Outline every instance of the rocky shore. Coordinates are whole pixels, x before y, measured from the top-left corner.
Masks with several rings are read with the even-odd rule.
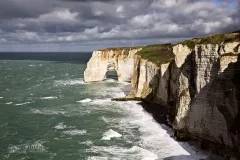
[[[88,64],[84,76],[85,82],[101,81],[105,79],[105,76],[108,71],[116,70],[119,82],[132,82],[132,89],[130,93],[127,97],[112,99],[116,101],[129,100],[138,100],[155,104],[160,108],[163,108],[167,111],[163,113],[169,124],[173,129],[178,140],[195,139],[202,142],[202,146],[228,158],[233,157],[240,158],[240,93],[240,33],[236,32],[235,33],[214,35],[202,38],[197,38],[176,44],[167,44],[153,45],[131,48],[124,48],[106,49],[99,51],[94,51],[93,55]],[[154,117],[162,116],[162,113],[155,113]],[[149,108],[145,106],[146,111]]]

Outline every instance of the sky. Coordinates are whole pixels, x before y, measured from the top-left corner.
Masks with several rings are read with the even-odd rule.
[[[176,43],[184,40],[213,34],[224,33],[229,33],[236,30],[240,30],[240,0],[0,0],[0,51],[3,52],[9,51],[20,52],[24,51],[29,52],[63,52],[70,51],[83,52],[110,47],[133,46],[166,43]]]

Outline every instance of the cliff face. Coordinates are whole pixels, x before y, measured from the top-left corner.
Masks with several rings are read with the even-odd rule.
[[[118,77],[118,81],[123,82],[127,81],[130,82],[132,77],[134,64],[134,55],[135,55],[137,51],[141,50],[141,48],[132,48],[134,49],[128,48],[121,48],[117,49],[105,49],[102,51],[94,51],[90,60],[87,65],[87,68],[84,73],[84,78],[85,82],[101,81],[105,79],[106,77],[106,72],[115,70],[117,73]]]
[[[167,44],[163,45],[154,45],[132,50],[126,54],[122,54],[111,51],[104,52],[100,51],[94,52],[93,56],[89,62],[88,67],[85,72],[85,81],[90,81],[103,80],[107,70],[109,62],[113,62],[120,81],[128,81],[132,76],[132,91],[126,98],[135,98],[154,103],[160,104],[160,107],[167,107],[169,121],[175,130],[178,137],[182,137],[187,136],[219,144],[235,151],[240,152],[240,63],[240,33],[231,33],[233,34],[218,35],[185,41],[176,45]]]
[[[239,123],[240,117],[240,97],[239,93],[240,89],[240,61],[239,57],[240,51],[240,42],[235,39],[231,42],[216,44],[194,44],[192,49],[188,46],[184,44],[179,44],[172,47],[168,54],[172,52],[175,56],[174,60],[170,62],[165,62],[157,64],[142,57],[141,54],[135,56],[134,67],[134,72],[132,80],[132,90],[129,97],[138,97],[150,102],[157,103],[169,109],[169,120],[178,136],[188,136],[222,145],[240,151],[240,127]],[[158,53],[161,54],[161,48]],[[234,35],[239,36],[239,34]]]

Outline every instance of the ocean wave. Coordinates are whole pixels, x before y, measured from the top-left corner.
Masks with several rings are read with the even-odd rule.
[[[103,116],[99,118],[104,121],[106,123],[112,122],[109,120],[109,119]]]
[[[112,88],[107,88],[103,90],[103,93],[106,93],[103,95],[113,97],[115,98],[118,97],[122,97],[126,96],[124,92],[122,91],[120,87],[110,87]]]
[[[79,144],[83,144],[89,146],[93,144],[93,141],[89,140],[83,142],[79,142]]]
[[[0,99],[3,99],[5,97],[0,97]]]
[[[154,156],[152,157],[159,157],[156,159],[162,159],[166,158],[180,155],[184,155],[196,160],[207,157],[206,154],[200,151],[195,151],[195,148],[187,143],[182,144],[178,142],[172,138],[173,133],[167,126],[158,124],[149,113],[145,112],[144,111],[141,105],[138,104],[138,102],[112,102],[111,99],[95,99],[88,103],[92,105],[89,109],[94,110],[102,110],[100,111],[106,110],[124,115],[124,117],[113,117],[115,118],[107,117],[99,117],[106,123],[107,123],[113,127],[117,127],[122,131],[120,132],[126,133],[123,138],[127,141],[131,142],[138,137],[137,141],[139,142],[139,147],[151,151]],[[108,132],[110,133],[105,133],[102,139],[110,140],[112,136],[110,136],[112,131]],[[111,92],[111,89],[107,89],[106,88],[107,92]],[[119,90],[119,95],[123,94]],[[143,160],[144,158],[138,158]],[[111,107],[108,106],[111,105]]]
[[[109,102],[113,102],[111,100],[111,98],[106,98],[108,99],[99,99],[91,100],[90,102],[93,104],[98,104],[99,105],[108,103],[109,105]]]
[[[31,65],[33,64],[29,65],[29,67],[35,67],[37,65]]]
[[[89,108],[90,110],[99,108],[99,109],[104,107],[104,106],[108,105],[112,103],[111,98],[108,98],[104,99],[84,99],[76,102],[81,103],[83,103],[80,105],[90,105],[93,107]]]
[[[76,102],[82,103],[86,103],[91,101],[92,100],[88,98],[86,99],[84,99]]]
[[[36,109],[31,109],[31,112],[35,114],[51,115],[63,114],[67,113],[64,111],[59,111],[46,109],[42,110]]]
[[[110,129],[104,133],[102,139],[100,140],[111,140],[113,138],[118,138],[122,137],[122,135],[115,131],[111,129]]]
[[[50,96],[48,97],[42,97],[39,99],[46,100],[57,99],[57,97],[55,96]]]
[[[86,84],[81,77],[80,79],[76,79],[64,80],[58,80],[53,83],[57,86],[60,86],[65,85],[63,86],[70,85],[79,85]]]
[[[112,83],[119,82],[117,80],[113,79],[107,79],[102,82],[105,82]]]
[[[89,149],[85,150],[88,152],[100,153],[104,153],[104,157],[102,156],[96,157],[95,155],[94,159],[103,158],[112,159],[110,158],[117,159],[126,159],[126,157],[129,159],[133,159],[150,160],[158,160],[158,156],[152,152],[146,149],[142,148],[138,146],[134,146],[130,148],[126,148],[118,146],[94,146]],[[88,159],[92,159],[94,158],[90,156]]]
[[[6,102],[7,105],[12,104],[14,103],[12,102]]]
[[[63,122],[61,122],[53,128],[56,128],[54,129],[62,130],[68,128],[74,128],[76,127],[70,126],[65,125]]]
[[[32,102],[23,102],[25,103],[14,104],[17,106],[25,105],[26,104],[30,104]]]
[[[73,129],[75,130],[71,130],[63,131],[64,134],[75,136],[76,135],[84,135],[88,132],[85,130],[81,130]]]
[[[131,142],[135,138],[134,133],[132,136],[131,133],[132,127],[137,129],[140,135],[140,139],[139,143],[140,147],[149,150],[154,154],[158,155],[158,159],[162,159],[175,156],[182,155],[187,156],[191,159],[203,159],[207,157],[206,153],[200,151],[196,151],[196,148],[187,143],[179,143],[174,139],[172,137],[173,134],[171,129],[165,125],[161,124],[160,126],[149,113],[143,111],[142,106],[135,102],[123,102],[115,104],[122,108],[122,113],[126,117],[120,118],[111,119],[111,123],[114,127],[118,127],[121,131],[126,132],[127,136],[124,136],[124,138],[128,137]]]

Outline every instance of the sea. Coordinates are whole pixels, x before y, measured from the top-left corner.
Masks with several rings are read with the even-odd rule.
[[[22,53],[0,53],[0,160],[193,160],[208,159],[210,155],[208,152],[200,150],[197,146],[191,143],[183,142],[178,142],[174,139],[172,130],[165,124],[157,123],[149,112],[145,111],[140,103],[131,101],[127,102],[119,102],[111,101],[111,98],[121,97],[125,96],[130,89],[131,84],[127,83],[119,83],[115,73],[108,73],[106,81],[91,83],[85,83],[83,79],[83,75],[88,61],[91,57],[91,53]]]

